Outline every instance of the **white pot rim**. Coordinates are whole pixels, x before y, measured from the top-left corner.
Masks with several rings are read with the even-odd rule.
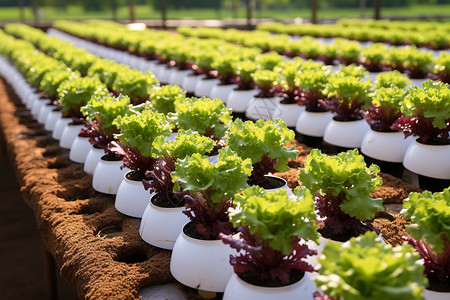
[[[106,154],[101,157],[99,162],[100,162],[111,165],[120,164],[124,163],[123,162],[123,160],[112,160],[114,161],[109,160],[105,160],[104,157],[108,154]],[[103,150],[102,148],[101,150]]]
[[[295,288],[296,286],[301,285],[307,280],[307,276],[309,276],[308,272],[303,272],[303,275],[301,279],[293,283],[287,285],[276,287],[270,287],[255,285],[247,282],[240,278],[237,274],[233,272],[233,276],[235,276],[237,281],[238,281],[244,286],[246,286],[250,288],[255,289],[255,288],[266,292],[276,292],[280,290],[283,290]]]

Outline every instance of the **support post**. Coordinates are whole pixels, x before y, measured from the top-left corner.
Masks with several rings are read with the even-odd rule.
[[[23,22],[25,21],[24,6],[23,0],[18,0],[19,11],[20,17],[20,21]]]
[[[313,24],[317,24],[317,0],[311,0],[311,23]]]
[[[38,6],[38,1],[36,0],[32,0],[31,5],[32,3],[32,8],[34,19],[35,26],[37,26],[39,23]]]
[[[250,30],[251,30],[253,26],[252,22],[253,8],[253,0],[246,0],[247,16],[247,29]]]
[[[374,18],[375,20],[379,20],[381,17],[381,0],[375,0],[374,5]]]
[[[134,4],[134,0],[129,0],[129,18],[131,23],[135,21],[135,15]]]
[[[161,0],[161,12],[162,28],[165,30],[167,27],[167,0]]]

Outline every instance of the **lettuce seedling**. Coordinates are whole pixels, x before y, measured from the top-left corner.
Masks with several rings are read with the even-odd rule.
[[[391,300],[398,300],[423,299],[422,295],[426,281],[422,274],[423,266],[418,262],[419,257],[409,245],[393,247],[387,244],[381,243],[374,232],[367,232],[365,235],[351,239],[343,245],[336,243],[327,243],[319,260],[321,267],[318,271],[320,275],[313,279],[318,287],[327,295],[320,296],[319,292],[315,293],[315,299],[376,300],[382,299]]]
[[[131,69],[127,66],[116,63],[113,61],[105,59],[98,59],[91,65],[88,71],[88,76],[91,77],[97,75],[103,83],[105,83],[110,91],[113,91],[113,84],[117,76],[117,74],[126,72]]]
[[[78,72],[74,72],[69,68],[65,70],[56,70],[47,72],[43,77],[40,83],[40,90],[44,92],[49,99],[54,100],[58,99],[58,94],[57,90],[62,82],[66,80],[71,80],[77,77],[80,77],[80,74]]]
[[[103,97],[108,95],[108,91],[105,85],[96,77],[91,78],[87,77],[75,77],[64,81],[60,85],[57,90],[59,98],[59,104],[63,117],[82,118],[83,116],[80,110],[92,97]]]
[[[178,203],[173,203],[174,195],[173,189],[175,184],[172,181],[171,173],[175,171],[175,164],[177,160],[191,156],[196,153],[203,154],[211,152],[215,146],[215,142],[211,139],[189,129],[188,131],[180,130],[174,140],[175,141],[167,142],[161,145],[155,145],[159,148],[161,155],[155,159],[154,168],[146,174],[146,178],[153,178],[149,181],[147,180],[143,180],[144,188],[152,193],[157,193],[169,203],[176,207]]]
[[[443,291],[442,288],[446,287],[445,292],[449,292],[450,282],[450,188],[446,188],[441,192],[432,193],[428,191],[421,193],[410,193],[409,197],[402,203],[404,208],[401,212],[404,216],[406,220],[410,220],[413,224],[407,227],[407,232],[411,235],[405,239],[413,246],[423,259],[424,263],[424,275],[429,279],[429,288],[438,291]]]
[[[155,143],[162,143],[165,137],[170,135],[172,127],[171,123],[167,120],[164,114],[149,110],[145,110],[138,114],[134,114],[122,116],[120,115],[113,121],[113,125],[117,126],[120,133],[114,135],[120,142],[113,142],[109,149],[115,153],[123,156],[123,167],[126,167],[135,172],[138,177],[143,179],[147,171],[153,170],[155,158],[160,154],[159,150],[155,147]]]
[[[214,61],[211,66],[213,69],[217,71],[217,77],[221,82],[223,84],[233,84],[235,75],[234,70],[234,64],[239,61],[239,57],[238,56],[237,58],[235,54],[229,54],[225,55],[216,57]]]
[[[433,77],[433,79],[438,79],[443,82],[449,84],[450,84],[450,53],[442,51],[439,56],[439,57],[435,58],[435,63],[433,68],[432,71],[431,77]]]
[[[303,70],[295,76],[295,85],[299,88],[300,92],[300,99],[301,103],[305,106],[305,110],[311,112],[322,112],[326,111],[326,110],[322,103],[324,103],[326,97],[323,93],[324,91],[330,75],[330,71],[328,69],[320,68],[321,69]]]
[[[249,90],[253,89],[254,85],[254,83],[253,79],[251,75],[256,71],[257,67],[256,63],[250,60],[242,60],[244,61],[235,62],[233,66],[236,76],[235,81],[237,85],[238,83],[238,90]]]
[[[280,80],[278,72],[273,71],[269,70],[257,70],[251,75],[253,80],[259,91],[256,97],[260,97],[267,98],[274,97],[278,91],[276,87],[279,83]]]
[[[297,61],[291,61],[287,62],[284,62],[275,67],[275,69],[279,76],[278,83],[275,87],[279,94],[283,99],[283,104],[297,103],[301,104],[300,99],[300,93],[295,81],[296,76],[300,71],[301,67],[301,63]]]
[[[210,163],[207,157],[197,154],[178,160],[175,164],[175,170],[172,174],[172,180],[175,184],[175,191],[179,191],[181,187],[185,191],[177,196],[185,201],[186,210],[184,212],[190,219],[196,227],[199,234],[206,239],[218,239],[219,233],[230,234],[232,229],[227,211],[232,205],[231,197],[248,187],[247,183],[247,178],[250,174],[252,169],[250,159],[242,159],[230,149],[226,148],[219,149],[219,156],[217,164]]]
[[[326,109],[335,113],[334,119],[338,121],[348,121],[359,120],[364,117],[364,108],[366,108],[370,105],[372,93],[370,79],[367,81],[362,81],[359,78],[350,76],[331,76],[324,92],[328,99],[320,100],[319,101]]]
[[[363,49],[361,54],[360,63],[365,67],[367,71],[372,72],[380,72],[384,69],[382,63],[385,57],[388,50],[385,44],[379,43],[375,43],[366,48]]]
[[[130,100],[128,96],[121,95],[118,97],[101,97],[99,96],[91,98],[85,106],[80,109],[87,121],[91,121],[91,123],[87,124],[87,129],[81,131],[83,135],[90,137],[89,142],[95,146],[103,149],[109,153],[108,146],[109,143],[115,140],[114,134],[119,133],[119,130],[113,122],[117,116],[122,116],[137,113],[130,104]]]
[[[376,187],[381,186],[382,182],[381,177],[377,175],[380,171],[379,167],[373,164],[367,168],[363,156],[359,154],[357,149],[342,152],[334,156],[323,155],[319,149],[313,149],[307,157],[304,168],[299,169],[299,179],[303,186],[311,190],[316,196],[316,207],[318,215],[323,221],[325,227],[321,229],[323,235],[327,233],[333,236],[334,240],[345,241],[352,236],[357,236],[367,230],[367,221],[373,219],[375,212],[379,210],[383,210],[382,199],[372,199],[369,194],[375,191]]]
[[[175,100],[175,110],[177,118],[177,123],[178,129],[182,129],[186,130],[191,129],[198,132],[200,134],[213,139],[217,144],[224,135],[232,119],[231,114],[231,110],[226,108],[222,101],[218,99],[211,100],[211,99],[203,97],[199,99],[194,97],[190,98],[180,97]]]
[[[335,42],[337,46],[337,55],[339,60],[341,64],[348,65],[355,63],[356,63],[360,56],[362,50],[362,46],[358,42],[341,39],[336,39]]]
[[[398,129],[403,130],[405,137],[411,136],[416,136],[419,142],[426,144],[450,144],[449,132],[450,128],[450,90],[449,85],[441,82],[426,81],[422,83],[422,88],[416,87],[408,88],[400,107],[402,115],[393,125],[391,129]]]
[[[152,87],[159,85],[159,82],[155,76],[150,72],[144,74],[140,71],[136,69],[130,69],[129,71],[117,73],[117,76],[113,84],[113,89],[117,91],[130,97],[131,103],[135,105],[142,103],[149,99],[150,92]]]
[[[240,194],[236,194],[233,201],[236,207],[228,209],[231,221],[241,234],[238,240],[231,235],[220,234],[224,243],[237,250],[239,254],[230,256],[230,263],[234,268],[235,273],[242,279],[253,284],[267,286],[277,286],[291,284],[303,276],[305,272],[313,272],[314,268],[304,260],[307,256],[316,255],[318,251],[309,249],[307,243],[300,243],[301,240],[312,240],[318,242],[319,237],[315,221],[314,204],[313,197],[309,190],[302,188],[296,188],[294,196],[289,197],[284,189],[271,192],[267,192],[262,188],[255,186],[245,190]]]
[[[287,143],[293,139],[295,135],[293,131],[288,129],[286,123],[279,119],[273,120],[259,120],[255,122],[249,121],[244,122],[240,119],[236,119],[231,125],[227,132],[228,140],[226,141],[229,148],[245,159],[249,158],[253,165],[253,170],[249,180],[249,184],[254,185],[263,185],[268,180],[264,175],[271,173],[289,171],[287,164],[289,159],[295,159],[299,152],[292,147],[288,149],[284,147]]]
[[[272,70],[278,65],[284,61],[282,57],[282,56],[275,52],[267,52],[269,53],[265,53],[255,56],[255,61],[257,65],[257,69],[260,70]]]
[[[150,95],[151,102],[151,106],[157,111],[166,115],[169,113],[175,113],[175,105],[174,103],[177,98],[186,96],[186,91],[182,90],[179,86],[164,85],[166,86],[156,86],[152,88]]]
[[[431,68],[431,64],[433,59],[432,53],[418,50],[415,46],[411,46],[405,49],[406,53],[406,60],[404,60],[403,64],[405,71],[410,78],[425,78],[429,72]]]
[[[378,89],[373,96],[372,103],[369,107],[365,118],[369,124],[372,130],[380,132],[392,132],[391,127],[395,122],[401,115],[400,108],[400,102],[403,100],[404,90],[395,86],[391,86],[393,87],[387,88],[383,87]]]
[[[411,85],[411,82],[406,75],[396,70],[392,71],[379,73],[376,77],[376,88],[387,88],[396,87],[401,89],[405,89],[406,87]]]

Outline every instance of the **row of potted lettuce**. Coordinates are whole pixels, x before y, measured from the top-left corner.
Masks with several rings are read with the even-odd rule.
[[[412,78],[424,78],[428,76],[448,83],[450,79],[449,75],[450,57],[448,52],[442,51],[438,57],[433,57],[432,53],[418,49],[414,46],[401,47],[389,47],[382,43],[375,43],[365,47],[357,42],[337,38],[331,43],[322,43],[317,39],[307,36],[297,39],[293,39],[289,36],[284,34],[278,35],[271,35],[264,31],[245,32],[234,29],[227,29],[200,27],[179,27],[177,31],[186,36],[202,38],[213,38],[220,39],[246,46],[259,48],[265,51],[274,51],[285,56],[318,60],[330,65],[337,63],[348,65],[354,63],[362,65],[369,71],[376,72],[391,70],[397,70],[405,73]]]
[[[203,157],[203,165],[202,163],[198,163],[202,158],[199,156],[197,156],[197,159],[191,158],[190,161],[187,159],[184,160],[189,162],[183,165],[183,167],[180,172],[181,174],[181,179],[176,182],[181,182],[186,181],[186,184],[192,188],[193,193],[191,193],[191,195],[186,194],[184,195],[183,196],[187,202],[192,201],[193,204],[190,204],[194,207],[199,204],[194,201],[196,201],[195,196],[199,196],[200,200],[198,202],[202,203],[202,200],[208,199],[208,196],[212,197],[215,194],[211,194],[208,192],[214,192],[214,188],[213,191],[210,190],[207,192],[200,188],[204,188],[209,185],[207,183],[205,186],[205,182],[199,184],[198,180],[192,178],[188,176],[185,176],[190,172],[194,172],[191,174],[194,174],[200,170],[198,165],[202,165],[205,169],[206,170],[210,170],[209,174],[213,175],[212,178],[218,178],[214,176],[214,171],[220,173],[219,177],[223,176],[223,171],[229,169],[226,167],[222,170],[221,171],[219,166],[214,167],[213,168],[214,164],[207,163]],[[231,164],[236,164],[238,162],[240,167],[241,165],[242,167],[240,173],[241,175],[249,172],[248,167],[248,160],[246,166],[247,166],[247,170],[245,170],[244,164],[242,164],[241,160],[240,162],[238,157],[235,157],[239,160],[232,162],[231,163],[232,159],[227,163]],[[318,156],[317,158],[319,161],[323,159],[329,159],[326,157],[321,157],[323,156],[319,153],[314,152],[312,155]],[[343,156],[339,158],[341,161],[347,157],[353,156],[357,153],[347,153],[346,155],[341,155]],[[216,191],[216,192],[220,193],[224,193],[223,187],[215,187]],[[220,157],[218,165],[221,165],[223,158],[230,157],[233,155],[222,155],[222,160]],[[256,193],[257,195],[258,193],[255,188],[252,192],[250,190],[246,193],[243,195],[247,194],[251,195]],[[365,169],[367,173],[371,173],[377,170],[374,170],[372,166],[370,169]],[[301,180],[307,182],[308,180],[308,175]],[[378,180],[371,178],[371,181],[378,181],[379,184],[379,177]],[[240,126],[244,125],[243,123],[238,121],[237,124],[240,124]],[[238,144],[242,145],[244,143],[240,140]],[[362,160],[361,156],[356,160],[362,161]],[[237,179],[235,176],[231,176],[230,181],[232,178]],[[341,178],[346,178],[346,176],[340,176],[341,180],[343,179]],[[210,181],[211,178],[203,178],[205,179]],[[215,182],[221,186],[220,182],[213,181]],[[230,169],[236,169],[235,165]],[[232,187],[236,185],[236,182],[233,183]],[[238,129],[241,133],[242,129],[242,128]],[[202,212],[199,212],[198,216],[200,216]],[[330,220],[332,220],[334,216],[331,216]],[[247,123],[248,124],[251,128],[251,123]],[[147,115],[147,113],[143,113],[142,115]],[[369,170],[371,169],[373,170],[369,172],[366,170]],[[259,191],[259,192],[260,194],[265,192]],[[318,162],[313,162],[313,166],[316,163]],[[352,207],[356,206],[353,204],[354,205],[349,205]],[[280,130],[276,130],[276,132],[280,132]],[[276,202],[280,201],[279,200],[278,197]],[[267,130],[262,130],[266,133]],[[197,216],[197,213],[192,215]],[[222,165],[222,169],[224,167],[223,163]],[[213,201],[214,197],[210,199]],[[200,228],[206,228],[201,226],[200,226]],[[215,168],[216,170],[210,171]],[[88,107],[87,105],[86,109],[87,111]],[[238,175],[238,173],[234,174],[234,175]],[[341,187],[342,185],[342,181],[340,185]],[[223,198],[219,197],[219,198],[223,200]],[[417,288],[415,293],[417,294]],[[307,193],[303,191],[304,192],[298,193]],[[376,206],[375,203],[374,201],[374,206]],[[310,159],[313,161],[312,157]],[[119,139],[120,141],[120,137],[119,135]],[[315,181],[313,182],[317,182],[319,181]],[[269,130],[271,133],[272,131]],[[332,163],[335,164],[336,162]],[[305,171],[307,168],[306,166]],[[313,169],[309,170],[312,171]],[[205,188],[208,189],[209,187]],[[177,174],[177,172],[174,173]],[[180,185],[183,186],[183,184]],[[213,186],[213,184],[210,185]],[[280,193],[283,194],[283,192]],[[305,196],[302,197],[305,198]],[[208,210],[205,211],[208,212]],[[195,190],[198,189],[197,191]],[[327,190],[329,189],[324,189]],[[266,198],[268,197],[263,197]]]
[[[210,92],[205,92],[205,89],[194,89],[195,94],[210,96],[218,95],[235,112],[245,112],[246,117],[253,119],[270,119],[281,118],[291,127],[295,127],[298,133],[320,139],[324,137],[326,142],[342,147],[350,148],[354,147],[361,148],[363,153],[382,164],[382,170],[401,177],[403,171],[402,162],[406,159],[405,164],[409,170],[419,174],[421,186],[431,190],[439,191],[448,185],[449,165],[440,163],[448,153],[448,106],[448,85],[427,83],[423,89],[409,89],[406,93],[402,90],[410,83],[404,75],[394,71],[377,75],[375,85],[360,81],[366,73],[362,68],[353,66],[343,67],[338,73],[332,73],[320,63],[299,60],[286,62],[274,53],[258,56],[256,61],[269,70],[257,70],[249,75],[257,85],[258,91],[249,90],[250,93],[259,93],[252,100],[252,94],[247,94],[247,98],[237,90],[233,84],[220,84],[218,79],[203,79],[198,86],[205,82]],[[412,138],[404,139],[402,133],[394,129],[404,129],[407,136],[412,134],[419,138],[420,143],[413,143]],[[434,162],[418,160],[416,154],[435,158]],[[429,118],[440,114],[444,118],[431,119],[423,122],[423,113]],[[178,72],[173,68],[160,70],[164,73]],[[424,100],[419,97],[424,91],[428,93],[428,98]],[[410,123],[422,120],[411,130]],[[336,120],[331,120],[332,115],[328,111],[334,111]],[[432,156],[426,154],[429,149],[434,152]],[[371,129],[363,119],[364,115],[370,125]],[[228,94],[224,93],[224,88],[228,89]],[[429,145],[439,145],[428,149]],[[190,76],[184,77],[189,82]],[[297,107],[296,102],[303,105]],[[219,95],[214,91],[221,91]]]
[[[236,49],[236,43],[247,46],[255,51],[247,52],[244,58],[251,58],[261,51],[265,52],[271,50],[294,57],[298,56],[309,59],[319,59],[331,65],[337,58],[344,64],[359,63],[372,72],[378,72],[382,70],[396,70],[407,73],[411,78],[423,78],[428,76],[449,83],[449,57],[447,52],[441,52],[439,57],[433,58],[432,54],[419,50],[414,47],[400,48],[389,48],[381,44],[375,44],[365,48],[361,47],[358,43],[341,40],[332,45],[323,45],[311,38],[306,38],[296,42],[287,36],[271,36],[264,32],[248,32],[231,29],[179,27],[178,31],[186,36],[207,37],[209,42],[202,42],[197,39],[183,39],[179,36],[158,31],[150,30],[132,34],[125,26],[102,21],[91,21],[84,23],[77,23],[66,21],[58,21],[53,25],[58,29],[122,50],[128,51],[151,58],[167,62],[172,60],[174,65],[183,68],[187,68],[192,64],[192,60],[201,60],[201,63],[195,62],[203,73],[223,67],[218,61],[214,68],[210,68],[212,58],[207,59],[209,51],[197,51],[203,47],[212,47],[217,48],[213,53],[222,48]],[[192,48],[198,49],[193,54],[182,54]],[[227,76],[213,73],[209,75]],[[197,59],[195,55],[205,56]],[[162,42],[168,37],[168,42]]]
[[[339,19],[336,24],[324,24],[320,25],[310,24],[296,24],[266,23],[258,24],[257,29],[274,33],[305,36],[326,37],[340,37],[364,42],[367,41],[388,43],[394,45],[413,45],[435,49],[445,49],[450,47],[450,39],[447,37],[450,32],[450,26],[448,22],[412,21],[367,20],[355,19]],[[433,34],[428,33],[433,32]]]

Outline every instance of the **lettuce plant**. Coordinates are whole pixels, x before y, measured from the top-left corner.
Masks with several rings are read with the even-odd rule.
[[[117,126],[113,123],[117,116],[122,116],[137,113],[130,104],[130,100],[128,96],[121,95],[118,97],[99,97],[101,96],[92,97],[81,110],[87,121],[92,122],[87,124],[87,129],[81,131],[83,135],[90,137],[89,142],[97,147],[108,151],[108,144],[115,140],[114,135],[115,134],[119,133]]]
[[[44,92],[49,99],[54,100],[58,99],[58,94],[57,90],[61,83],[67,80],[71,80],[77,77],[80,77],[80,74],[77,72],[73,72],[70,68],[65,70],[56,70],[45,73],[40,84],[40,90]]]
[[[319,101],[326,109],[335,113],[334,119],[338,121],[348,121],[359,120],[364,117],[364,113],[363,109],[368,107],[371,102],[371,83],[370,79],[367,81],[362,81],[359,78],[350,76],[332,76],[325,88],[324,93],[328,98]]]
[[[355,63],[356,63],[360,56],[362,49],[362,47],[359,42],[340,39],[336,39],[335,43],[337,44],[337,56],[341,64],[348,65]]]
[[[334,156],[323,155],[319,149],[313,149],[307,157],[304,168],[299,170],[299,179],[303,186],[311,190],[316,196],[316,208],[318,212],[318,216],[323,219],[324,226],[321,230],[323,235],[332,235],[335,240],[344,241],[365,232],[367,228],[364,223],[373,218],[376,211],[383,210],[382,199],[372,199],[369,194],[375,191],[375,188],[382,185],[382,179],[377,175],[380,170],[378,166],[372,165],[367,168],[363,156],[359,154],[357,149],[342,152]]]
[[[382,64],[388,50],[385,44],[379,43],[375,43],[366,48],[362,50],[361,56],[359,62],[365,67],[367,71],[372,72],[379,72],[383,71]]]
[[[255,61],[259,70],[272,70],[279,64],[283,62],[283,58],[278,53],[274,52],[267,52],[269,53],[265,53],[255,56]]]
[[[222,101],[218,99],[211,100],[211,99],[203,97],[199,99],[194,97],[190,98],[180,97],[175,100],[175,110],[177,118],[177,123],[178,129],[182,129],[186,130],[191,129],[196,131],[202,135],[209,137],[218,142],[224,135],[232,119],[231,116],[231,110],[226,108]]]
[[[149,110],[145,110],[138,114],[134,114],[122,116],[118,116],[112,123],[119,129],[120,133],[114,135],[120,142],[113,142],[109,149],[115,153],[123,156],[123,167],[126,167],[135,172],[138,178],[143,179],[147,171],[153,170],[154,162],[159,153],[158,149],[155,147],[155,143],[162,143],[165,137],[170,135],[172,126],[169,121],[165,118],[164,114]]]
[[[179,204],[174,199],[174,191],[173,193],[174,184],[172,181],[171,173],[175,171],[175,164],[177,160],[189,157],[196,153],[203,154],[207,153],[213,150],[215,143],[212,139],[202,136],[198,133],[189,129],[188,131],[180,130],[174,140],[175,141],[167,142],[161,145],[156,145],[160,150],[160,156],[154,160],[154,168],[146,173],[146,178],[153,178],[150,181],[146,180],[143,181],[144,187],[152,193],[156,193],[168,203],[175,207]]]
[[[450,204],[450,188],[446,188],[441,192],[432,193],[428,191],[421,193],[410,193],[409,197],[403,203],[404,208],[401,212],[404,216],[406,220],[410,220],[413,224],[406,228],[410,236],[405,239],[413,246],[423,259],[424,263],[424,274],[428,278],[430,289],[434,290],[441,291],[442,287],[447,287],[446,292],[450,292],[450,225],[449,218],[450,214],[449,210]]]
[[[277,92],[276,86],[279,82],[279,76],[277,72],[269,70],[257,70],[251,75],[253,80],[259,91],[256,97],[262,97],[267,98],[274,97]]]
[[[333,73],[333,78],[336,77],[354,77],[363,80],[366,75],[368,75],[368,71],[362,66],[359,66],[355,64],[349,64],[351,65],[343,66],[341,65],[336,73]]]
[[[278,83],[275,88],[278,90],[278,94],[283,98],[283,103],[286,104],[293,103],[297,103],[301,104],[300,99],[300,94],[295,81],[296,75],[300,72],[301,64],[297,61],[292,61],[288,62],[284,62],[278,65],[275,69],[279,76]]]
[[[183,91],[179,86],[164,85],[166,86],[157,86],[153,87],[150,94],[151,104],[152,107],[159,112],[164,114],[173,113],[175,112],[175,106],[174,101],[179,97],[185,97],[187,92]]]
[[[407,49],[407,55],[406,59],[403,63],[404,68],[406,72],[410,78],[425,78],[430,71],[431,65],[433,58],[432,53],[418,50],[414,45]]]
[[[416,136],[419,142],[426,144],[450,144],[449,134],[450,126],[450,90],[449,85],[441,82],[426,81],[422,83],[422,88],[416,87],[409,88],[406,92],[403,100],[400,105],[400,109],[402,116],[393,124],[392,129],[398,129],[403,130],[405,137],[411,136]]]
[[[228,140],[226,141],[229,148],[245,159],[249,158],[253,165],[253,170],[249,180],[249,184],[254,185],[263,185],[268,180],[264,175],[273,172],[282,172],[290,170],[287,164],[289,159],[295,159],[298,152],[292,147],[288,149],[283,146],[293,139],[295,135],[293,131],[288,129],[286,123],[279,119],[266,121],[260,120],[255,122],[249,121],[244,122],[240,119],[236,119],[231,125],[227,133]]]
[[[381,243],[374,232],[367,232],[365,235],[351,239],[343,245],[336,243],[327,243],[319,260],[321,267],[318,271],[320,275],[314,279],[318,288],[322,290],[326,295],[321,295],[317,291],[314,296],[316,300],[335,299],[358,300],[356,299],[376,300],[380,299],[393,300],[401,299],[405,300],[416,299],[423,299],[422,294],[426,283],[422,274],[423,266],[418,262],[419,256],[412,251],[412,247],[406,245],[394,247]]]
[[[301,103],[305,106],[305,110],[311,112],[322,112],[326,111],[326,110],[322,103],[326,97],[323,93],[329,78],[330,74],[329,70],[322,68],[318,69],[308,70],[303,70],[295,76],[295,85],[299,88],[300,94],[300,99]]]
[[[179,191],[181,186],[184,192],[179,196],[185,201],[186,211],[183,212],[188,216],[195,226],[199,234],[205,239],[217,239],[220,233],[231,234],[232,226],[227,211],[232,205],[231,197],[248,187],[247,183],[247,178],[251,172],[252,168],[250,159],[242,159],[230,149],[226,148],[219,149],[219,156],[217,164],[210,163],[207,157],[197,154],[178,160],[175,164],[175,170],[172,174],[172,180],[175,184],[175,191]]]
[[[396,70],[392,71],[379,73],[376,77],[376,88],[391,88],[396,87],[401,89],[405,89],[407,86],[411,85],[411,82],[406,75]]]
[[[59,86],[57,90],[59,98],[59,104],[63,117],[82,118],[83,116],[80,110],[92,97],[103,97],[109,94],[105,85],[96,77],[88,78],[90,77],[75,77],[68,80],[63,81]]]
[[[369,107],[365,118],[369,124],[372,130],[380,132],[392,132],[391,127],[395,122],[401,115],[400,108],[400,102],[403,100],[404,90],[395,86],[389,88],[383,87],[379,88],[374,94],[372,101],[372,103]]]
[[[220,80],[222,84],[233,84],[235,75],[233,66],[238,60],[238,56],[237,58],[235,54],[229,54],[225,55],[216,57],[214,61],[211,66],[213,69],[217,71],[217,76],[219,80]]]
[[[117,91],[130,97],[131,103],[135,104],[139,104],[145,102],[149,97],[150,92],[152,87],[156,86],[160,83],[152,73],[148,72],[145,74],[136,69],[130,69],[129,71],[117,73],[117,76],[113,84],[113,89]]]
[[[256,71],[257,67],[256,63],[250,60],[242,60],[244,61],[235,62],[233,66],[234,67],[234,71],[236,75],[235,81],[238,86],[238,90],[250,90],[254,87],[254,83],[253,79],[251,75]]]
[[[435,63],[433,68],[431,72],[432,77],[438,79],[443,82],[450,84],[450,53],[442,51],[439,56],[439,57],[435,58]]]
[[[253,284],[267,286],[277,286],[291,284],[303,276],[305,272],[313,272],[315,268],[303,260],[308,256],[316,255],[318,251],[309,249],[307,243],[300,243],[301,240],[312,240],[318,242],[319,237],[315,221],[314,204],[313,197],[309,190],[302,188],[296,188],[294,197],[288,197],[285,190],[279,190],[272,192],[267,192],[262,188],[255,186],[245,190],[240,194],[235,195],[234,200],[235,208],[230,208],[229,213],[231,221],[241,234],[238,240],[231,235],[220,234],[224,243],[237,250],[239,254],[230,256],[230,262],[236,274],[242,279]]]
[[[88,76],[91,77],[97,75],[103,83],[105,83],[110,91],[112,91],[114,82],[116,78],[119,73],[124,73],[130,70],[129,66],[122,65],[106,59],[98,59],[91,65],[88,71]]]

